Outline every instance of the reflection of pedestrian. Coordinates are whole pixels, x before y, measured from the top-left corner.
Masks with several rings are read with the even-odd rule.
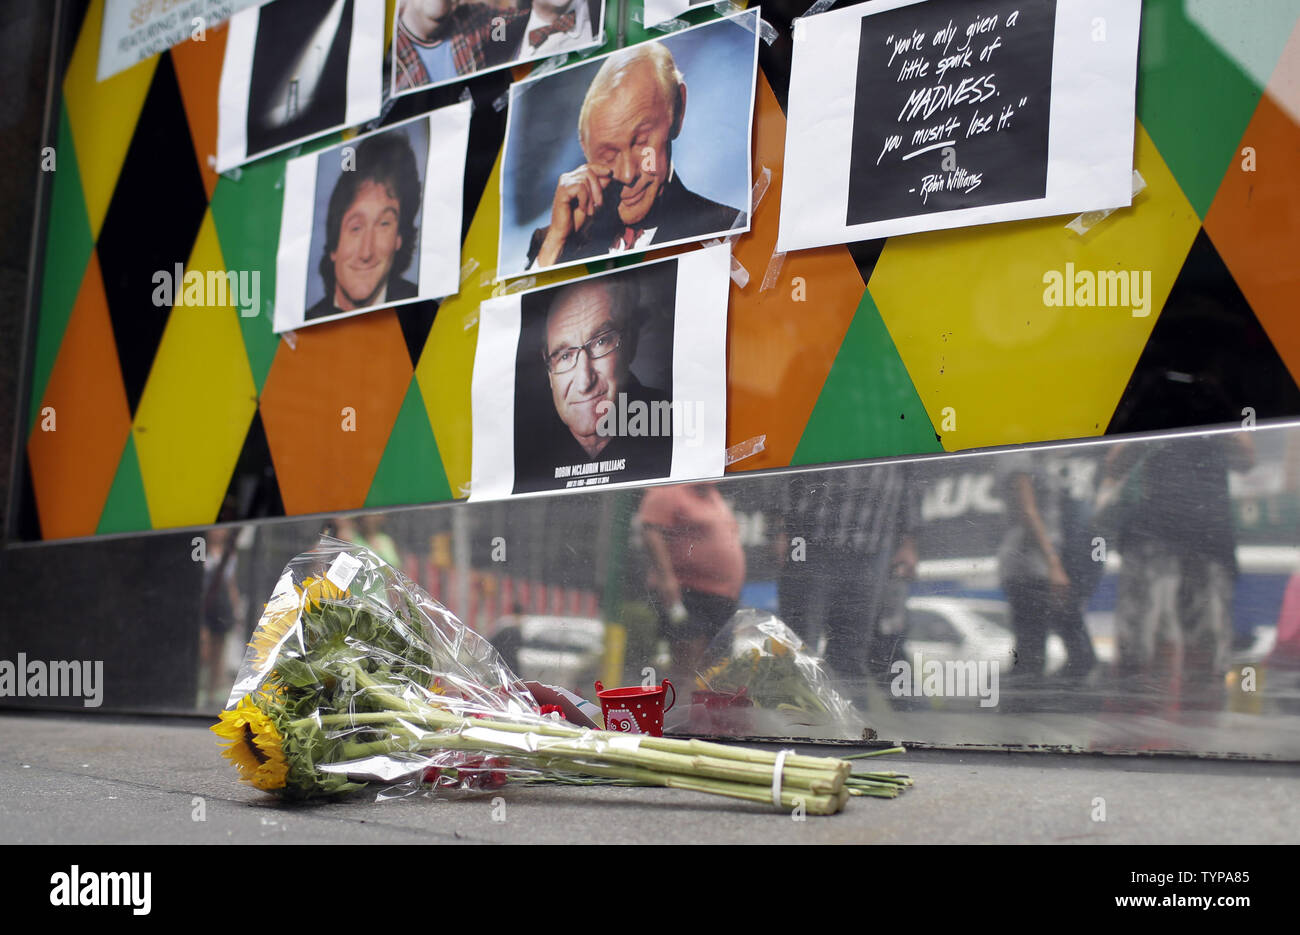
[[[999,550],[1000,583],[1007,597],[1015,639],[1015,675],[1036,678],[1045,675],[1047,638],[1052,629],[1060,634],[1068,653],[1062,676],[1086,678],[1097,660],[1083,617],[1083,607],[1097,581],[1097,574],[1089,567],[1091,542],[1081,521],[1082,509],[1072,495],[1067,461],[1048,455],[1023,452],[1007,455],[1003,463],[1008,487],[1005,495],[1012,520]]]
[[[384,514],[372,513],[363,515],[359,519],[359,526],[352,539],[356,544],[368,548],[395,569],[402,570],[402,555],[395,541],[383,528],[385,521]]]
[[[1266,660],[1268,667],[1300,669],[1300,571],[1296,571],[1290,578],[1287,583],[1276,627],[1276,636],[1274,646]]]
[[[236,582],[236,549],[232,527],[217,527],[210,530],[206,537],[200,611],[200,707],[211,703],[224,704],[227,678],[224,669],[224,660],[227,637],[234,624],[240,602]]]
[[[857,470],[836,470],[790,477],[781,545],[785,563],[779,583],[780,617],[806,641],[812,640],[819,625],[827,634],[826,661],[837,674],[847,677],[888,674],[897,635],[882,633],[881,621],[900,617],[908,580],[914,576],[917,556],[912,532],[916,513],[915,493],[906,489],[907,477],[900,465],[885,465]]]
[[[744,555],[739,536],[739,524],[729,505],[711,482],[649,488],[645,494],[638,515],[650,560],[648,584],[660,615],[674,637],[673,656],[676,670],[689,677],[695,673],[707,644],[735,613],[746,572]]]
[[[1232,607],[1236,574],[1236,536],[1228,489],[1228,470],[1248,470],[1254,459],[1253,441],[1247,431],[1231,437],[1182,438],[1169,441],[1115,446],[1106,461],[1107,478],[1128,477],[1134,493],[1133,503],[1120,518],[1119,544],[1122,560],[1116,607],[1116,639],[1119,675],[1127,686],[1155,690],[1177,705],[1179,693],[1190,706],[1214,708],[1221,706],[1232,631]]]

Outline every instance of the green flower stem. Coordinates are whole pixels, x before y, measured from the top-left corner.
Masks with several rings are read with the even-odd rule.
[[[652,749],[689,754],[701,754],[719,758],[771,766],[775,763],[776,754],[744,747],[731,746],[693,739],[664,738],[644,737],[641,746]],[[789,753],[784,760],[785,766],[829,772],[841,776],[847,776],[851,771],[851,764],[846,764],[838,758],[811,756]]]
[[[897,754],[901,754],[906,752],[902,746],[896,746],[890,748],[873,750],[841,756],[840,759],[851,761],[854,760],[878,756]]]
[[[593,749],[591,740],[629,735],[597,733],[578,742],[568,739],[548,738],[538,751],[539,755],[588,762],[594,759],[604,763],[649,769],[658,773],[724,780],[731,783],[746,783],[770,788],[774,766],[718,759],[702,755],[686,756],[658,751],[616,749],[602,743],[603,749]],[[489,747],[502,754],[518,757],[522,751],[508,744],[496,744],[479,738],[467,739],[458,734],[419,735],[403,728],[400,723],[401,715],[326,715],[321,720],[322,726],[346,725],[350,723],[379,724],[386,716],[389,720],[388,727],[401,737],[362,744],[345,744],[342,749],[344,759],[352,759],[387,752],[431,752],[437,749],[481,749]],[[782,785],[818,794],[837,794],[844,785],[844,777],[834,773],[783,766]],[[475,719],[468,724],[492,729],[493,722]],[[412,714],[408,720],[419,720]]]
[[[572,770],[593,775],[631,781],[641,785],[683,789],[767,804],[772,802],[770,787],[706,777],[659,773],[647,768],[551,757],[547,755],[535,756],[526,755],[522,758],[542,770]],[[782,785],[781,806],[793,809],[802,804],[807,814],[832,815],[842,808],[849,795],[847,788],[835,793],[819,794]],[[416,752],[402,748],[399,742],[392,740],[343,745],[341,751],[345,759],[355,759],[397,752]],[[456,737],[453,742],[437,744],[440,749],[483,749],[482,742]],[[503,751],[518,754],[512,747]]]
[[[389,711],[381,712],[340,713],[325,715],[304,717],[290,722],[289,726],[295,728],[316,725],[326,728],[398,723],[400,719],[417,720],[428,724],[428,718],[421,716],[400,714]]]
[[[909,777],[895,773],[867,773],[863,774],[852,774],[847,781],[860,780],[882,783],[888,783],[903,786],[909,786],[913,784],[913,780]]]
[[[730,782],[714,779],[662,774],[632,767],[614,767],[588,763],[583,763],[580,770],[594,774],[634,780],[641,784],[689,790],[741,799],[772,806],[770,784],[765,788],[755,784]],[[838,812],[847,801],[849,794],[847,788],[833,794],[811,794],[797,789],[793,790],[783,785],[780,797],[783,808],[792,809],[802,805],[807,814],[828,815]],[[550,768],[562,768],[561,764],[555,764]]]
[[[547,754],[554,754],[575,759],[595,758],[599,761],[651,769],[661,773],[709,778],[757,785],[767,788],[771,787],[774,766],[715,759],[707,756],[685,756],[661,751],[604,749],[597,751],[591,749],[590,745],[560,742],[543,744],[542,750]],[[820,794],[836,794],[843,786],[845,779],[819,771],[803,770],[782,766],[782,784]]]
[[[860,797],[865,796],[872,797],[897,798],[900,793],[897,788],[873,787],[866,787],[846,786],[846,790],[850,796]]]
[[[537,733],[545,736],[577,738],[589,733],[617,736],[614,732],[597,731],[550,722],[517,722],[498,719],[462,718],[438,708],[436,704],[424,702],[413,703],[389,692],[358,667],[351,670],[356,685],[367,689],[370,697],[396,711],[403,711],[419,717],[427,723],[439,723],[447,727],[463,725],[477,726],[517,733]],[[640,735],[642,749],[686,755],[700,755],[770,766],[775,763],[776,754],[740,747],[733,747],[692,739],[665,738]],[[784,760],[786,766],[830,772],[843,777],[851,772],[851,765],[838,758],[808,756],[791,753]]]
[[[863,795],[893,798],[902,793],[906,787],[912,784],[911,778],[895,773],[865,773],[851,775],[844,785],[851,795]]]
[[[605,747],[599,754],[601,760],[650,767],[664,772],[748,782],[770,787],[776,757],[769,760],[751,761],[717,757],[712,754],[723,747],[719,745],[701,743],[683,753],[647,747],[645,735],[638,735],[640,742],[637,750],[610,749],[607,742],[614,737],[628,736],[595,731],[576,742],[545,743],[546,750],[577,757],[592,756],[591,740],[606,741]],[[783,764],[783,783],[821,793],[837,792],[848,773],[835,768],[811,769],[791,765]]]

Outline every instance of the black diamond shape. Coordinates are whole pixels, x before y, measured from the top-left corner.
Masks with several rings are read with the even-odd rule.
[[[96,244],[112,326],[129,407],[134,416],[171,309],[154,305],[155,273],[162,271],[174,278],[176,264],[186,264],[206,209],[206,197],[170,53],[161,55]]]
[[[1109,424],[1107,434],[1150,431],[1230,423],[1241,425],[1246,407],[1253,410],[1257,419],[1300,415],[1300,391],[1204,229],[1196,239]]]
[[[812,0],[763,0],[761,17],[775,28],[777,36],[773,42],[760,42],[758,48],[759,65],[783,112],[788,111],[788,99],[793,51],[792,42],[793,20],[805,14]]]
[[[417,364],[434,322],[439,303],[431,300],[396,307],[396,314],[404,336],[413,368]]]
[[[886,239],[873,240],[847,243],[846,246],[857,267],[863,283],[867,285],[885,245]]]
[[[222,522],[259,518],[284,516],[285,512],[262,420],[258,411],[254,415],[229,483],[218,520]]]
[[[17,541],[39,541],[43,536],[40,525],[30,462],[28,454],[24,451],[20,471],[20,487],[17,498],[11,501],[16,514],[8,520],[11,534]]]

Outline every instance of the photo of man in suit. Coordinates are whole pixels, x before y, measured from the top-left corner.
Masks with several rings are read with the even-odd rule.
[[[671,325],[667,320],[647,332],[651,319],[665,319],[649,310],[672,306],[675,286],[675,263],[581,280],[525,297],[523,313],[530,326],[522,333],[516,397],[515,492],[564,488],[567,480],[555,468],[597,461],[620,466],[613,472],[617,481],[669,476],[673,446],[670,417],[671,390],[643,383],[631,369],[646,343],[645,370],[671,382],[671,373],[664,370],[672,351]],[[619,414],[658,406],[666,416],[655,434],[619,433]],[[544,377],[549,394],[541,390],[539,377]]]
[[[602,0],[536,0],[525,6],[502,5],[475,0],[401,0],[394,28],[394,93],[442,84],[476,73],[542,57],[566,53],[599,43]]]
[[[346,125],[348,115],[350,70],[352,66],[354,22],[359,12],[355,0],[279,0],[272,4],[245,12],[255,18],[256,30],[248,79],[246,126],[241,162]]]
[[[324,284],[324,297],[306,311],[305,319],[310,320],[418,296],[418,286],[403,277],[417,248],[418,233],[414,222],[422,201],[423,188],[414,151],[406,134],[396,130],[367,137],[356,147],[354,168],[341,172],[329,199],[326,219],[325,244],[318,268]]]
[[[747,212],[700,196],[689,189],[673,164],[672,145],[682,131],[687,105],[687,86],[668,48],[661,41],[650,41],[610,54],[596,73],[582,102],[577,131],[586,162],[560,176],[555,186],[549,225],[533,232],[528,250],[527,267],[532,270],[617,253],[640,252],[654,246],[724,232],[744,224]]]

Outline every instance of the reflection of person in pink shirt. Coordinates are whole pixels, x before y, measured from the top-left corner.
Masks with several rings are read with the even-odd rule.
[[[708,641],[728,622],[736,610],[746,571],[738,523],[731,509],[712,482],[649,488],[638,512],[651,562],[647,585],[658,600],[661,617],[671,628],[675,666],[687,676],[693,675]]]

